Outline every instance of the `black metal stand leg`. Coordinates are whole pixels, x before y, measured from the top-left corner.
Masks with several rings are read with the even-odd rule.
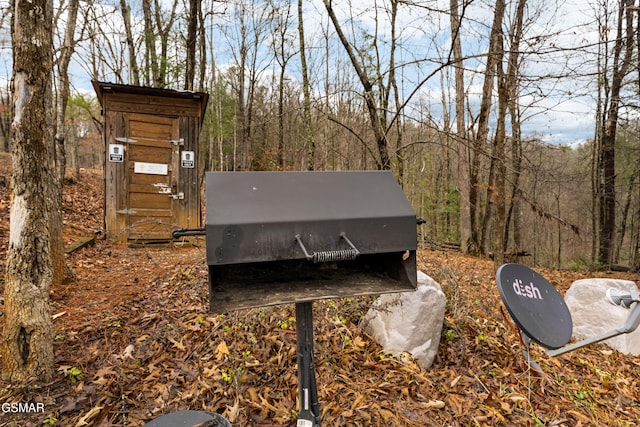
[[[297,427],[320,427],[319,412],[319,406],[317,392],[317,387],[314,368],[313,349],[313,325],[312,302],[304,302],[302,303],[296,303],[296,323],[297,345],[298,371],[300,409],[298,417]]]

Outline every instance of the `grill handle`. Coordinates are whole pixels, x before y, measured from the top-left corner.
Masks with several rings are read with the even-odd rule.
[[[195,236],[206,235],[206,229],[204,228],[198,228],[190,229],[180,228],[175,230],[172,232],[172,236],[175,240],[181,237],[190,236]]]
[[[315,263],[343,261],[348,260],[354,260],[360,253],[359,251],[347,237],[345,232],[340,233],[340,237],[345,240],[350,247],[350,249],[337,250],[333,251],[325,251],[309,253],[303,243],[299,234],[295,235],[295,238],[305,255],[306,259]]]

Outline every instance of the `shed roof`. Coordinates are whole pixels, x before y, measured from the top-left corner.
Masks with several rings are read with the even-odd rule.
[[[92,84],[102,107],[104,108],[103,99],[106,92],[110,93],[133,94],[148,96],[167,97],[179,99],[192,99],[200,102],[200,117],[203,121],[207,106],[209,94],[205,92],[199,92],[184,90],[165,89],[112,83],[93,80]]]

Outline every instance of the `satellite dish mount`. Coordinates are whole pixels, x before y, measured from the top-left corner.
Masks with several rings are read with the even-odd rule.
[[[533,341],[545,348],[547,354],[553,357],[636,330],[640,324],[640,296],[638,290],[632,290],[625,292],[609,289],[606,296],[611,303],[627,308],[631,310],[624,324],[603,334],[567,345],[572,336],[573,326],[571,315],[563,297],[559,293],[544,277],[526,266],[511,263],[502,265],[497,271],[496,276],[497,287],[505,307],[520,330],[526,345]],[[532,361],[527,350],[523,348],[523,352],[529,361]]]

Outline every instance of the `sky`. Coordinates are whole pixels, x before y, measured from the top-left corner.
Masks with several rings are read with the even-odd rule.
[[[587,49],[574,54],[571,50],[577,46],[587,46],[595,41],[595,32],[592,25],[594,12],[587,2],[579,0],[528,0],[527,5],[527,28],[524,36],[527,40],[524,71],[532,80],[530,86],[524,88],[521,100],[524,132],[554,144],[575,144],[594,138],[594,97],[591,81],[579,76],[592,67]],[[413,2],[426,8],[401,8],[398,18],[402,48],[398,52],[397,63],[426,59],[417,65],[403,67],[401,84],[406,95],[441,63],[451,43],[450,25],[446,14],[427,11],[426,7],[447,9],[449,1],[437,0]],[[351,12],[346,6],[349,2],[333,2],[336,11],[348,34],[355,35],[377,31],[382,42],[391,30],[382,12],[376,18],[371,7],[375,0],[352,1]],[[491,0],[473,0],[467,11],[463,37],[463,54],[472,58],[486,51],[486,39],[492,19]],[[305,7],[305,25],[311,50],[321,51],[323,44],[323,32],[327,27],[326,11],[321,0],[309,0]],[[233,64],[232,43],[227,43],[230,33],[223,34],[221,23],[225,23],[227,31],[236,20],[225,20],[222,15],[217,15],[218,24],[213,27],[214,39],[219,40],[215,47],[216,63],[221,69]],[[472,109],[479,104],[484,66],[481,59],[465,60],[467,92]],[[442,112],[440,75],[436,75],[424,85],[414,99],[427,100],[433,116]],[[76,90],[93,92],[86,69],[75,60],[70,71]],[[0,32],[0,80],[11,74],[10,52],[6,36]],[[335,40],[332,45],[332,57],[346,63],[341,46]],[[298,80],[299,62],[296,58],[289,69],[293,80]],[[564,74],[565,78],[534,81],[537,77]],[[295,23],[296,2],[292,1],[293,18]],[[114,34],[113,45],[119,45],[118,35]],[[533,55],[534,51],[544,51],[546,55]],[[573,74],[567,73],[568,69],[578,70]],[[114,31],[122,27],[116,23]],[[384,50],[384,41],[379,44]],[[316,67],[317,73],[323,67]]]

